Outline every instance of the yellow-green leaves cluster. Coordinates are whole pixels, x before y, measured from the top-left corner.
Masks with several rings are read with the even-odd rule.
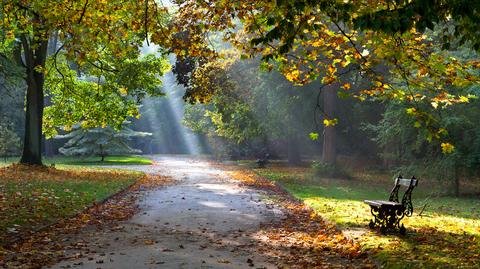
[[[176,19],[177,30],[190,31],[194,41],[191,52],[198,56],[202,50],[211,53],[214,48],[209,45],[208,38],[211,32],[223,33],[224,40],[236,47],[247,59],[260,55],[265,62],[264,69],[270,70],[276,67],[292,84],[301,85],[316,81],[326,84],[342,82],[343,93],[362,100],[371,99],[391,100],[408,103],[419,111],[421,103],[431,104],[435,108],[444,108],[453,104],[466,103],[474,96],[457,93],[455,89],[466,87],[480,83],[479,72],[480,65],[478,59],[456,56],[456,51],[444,51],[438,39],[440,37],[431,31],[418,32],[414,27],[397,32],[372,30],[376,27],[358,27],[354,22],[363,16],[392,9],[391,1],[346,1],[342,4],[334,1],[320,1],[313,3],[306,1],[233,1],[221,0],[217,1],[187,1],[179,7],[179,15]],[[410,114],[416,119],[416,127],[425,128],[431,134],[428,139],[443,139],[434,114],[418,111]],[[354,73],[369,82],[355,87],[342,81],[344,75]],[[182,47],[183,53],[189,53],[188,49]],[[340,9],[344,3],[348,8],[344,10]]]
[[[153,55],[147,55],[140,58],[128,58],[120,59],[104,57],[102,63],[109,66],[115,72],[109,72],[92,67],[83,66],[82,71],[82,77],[78,77],[77,71],[71,70],[67,63],[61,59],[57,59],[58,72],[47,73],[45,87],[50,98],[52,104],[45,108],[44,123],[44,131],[47,137],[55,136],[59,128],[69,132],[75,124],[80,123],[83,128],[87,128],[112,126],[116,128],[121,128],[122,123],[131,118],[139,118],[139,100],[147,95],[157,96],[162,94],[160,76],[170,68],[165,58],[159,58]],[[49,68],[54,64],[52,59],[46,64]]]

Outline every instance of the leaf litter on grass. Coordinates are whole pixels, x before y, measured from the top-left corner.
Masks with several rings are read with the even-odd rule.
[[[325,221],[310,208],[292,197],[284,190],[271,181],[261,177],[251,171],[234,166],[222,165],[217,164],[217,167],[227,171],[230,176],[245,185],[265,192],[269,195],[273,195],[277,206],[283,210],[284,217],[263,225],[261,230],[257,235],[259,243],[257,248],[260,252],[277,259],[279,268],[375,268],[376,266],[365,251],[361,247],[358,243],[347,237],[332,224]]]
[[[115,223],[130,218],[138,211],[136,200],[139,194],[143,191],[173,183],[172,178],[159,175],[136,173],[134,184],[114,195],[105,201],[101,202],[94,201],[87,209],[73,216],[65,216],[56,220],[54,224],[39,230],[26,230],[14,237],[4,238],[0,247],[0,268],[40,268],[44,266],[53,264],[57,261],[66,258],[66,250],[81,247],[76,243],[68,242],[68,234],[74,234],[84,227],[89,226],[100,228],[109,227],[115,228]],[[17,165],[0,169],[0,180],[5,181],[12,181],[22,184],[26,184],[30,181],[49,181],[88,180],[111,181],[125,179],[126,175],[132,177],[131,172],[112,170],[62,170],[49,167],[29,167]],[[5,199],[6,195],[2,194],[2,207],[0,207],[0,215],[9,210],[17,210],[6,206]],[[27,205],[33,208],[37,205]]]
[[[279,184],[329,221],[336,224],[347,235],[354,238],[383,268],[478,268],[480,256],[480,223],[478,219],[478,200],[467,197],[457,198],[445,196],[431,196],[430,189],[422,190],[422,186],[429,186],[426,180],[415,193],[414,204],[416,208],[421,208],[421,204],[427,201],[421,197],[429,196],[427,210],[416,210],[413,216],[402,220],[407,228],[407,236],[402,236],[395,234],[384,234],[368,229],[368,223],[371,218],[369,207],[363,203],[363,199],[382,199],[382,195],[388,194],[392,181],[378,178],[371,179],[365,175],[354,180],[349,180],[314,178],[303,180],[297,176],[298,172],[285,167],[281,170],[276,167],[270,167],[265,169],[256,169],[254,172]]]

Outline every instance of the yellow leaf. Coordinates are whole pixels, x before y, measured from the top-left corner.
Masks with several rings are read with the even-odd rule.
[[[455,148],[452,144],[448,143],[441,143],[442,152],[445,154],[449,154],[453,152],[454,152]]]
[[[128,94],[128,90],[126,88],[122,87],[118,89],[120,90],[119,91],[122,96],[126,96]]]
[[[466,96],[460,96],[459,98],[459,102],[464,103],[468,103],[469,102],[469,98]]]
[[[153,240],[149,239],[145,239],[144,242],[145,245],[154,245],[155,243]]]
[[[338,124],[338,119],[335,118],[330,120],[328,119],[324,119],[323,122],[326,127],[332,126],[336,126],[334,125]]]
[[[285,74],[285,75],[287,79],[288,80],[292,82],[298,81],[299,80],[300,72],[299,70],[294,70],[292,71]]]
[[[416,108],[407,108],[406,110],[407,114],[411,114],[409,115],[415,114],[416,110]]]

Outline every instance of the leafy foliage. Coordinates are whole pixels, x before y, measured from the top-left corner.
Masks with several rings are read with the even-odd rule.
[[[242,145],[239,147],[245,147],[244,143],[252,140],[261,135],[262,131],[259,125],[259,121],[256,117],[251,96],[245,81],[242,81],[241,76],[234,75],[238,71],[239,65],[235,65],[232,61],[222,62],[214,62],[205,64],[201,67],[194,69],[192,74],[188,78],[188,85],[190,85],[190,93],[187,88],[186,98],[192,103],[209,101],[209,104],[198,104],[187,106],[183,123],[197,133],[203,133],[209,136],[215,151],[221,155],[226,155],[222,153],[225,142],[228,148],[235,148],[235,144]],[[205,68],[212,68],[210,69],[205,76]],[[221,140],[214,141],[218,136]],[[227,140],[219,143],[223,139]]]
[[[401,33],[413,28],[423,31],[427,28],[434,31],[435,25],[446,23],[442,32],[443,36],[441,40],[444,48],[448,48],[455,39],[460,40],[461,44],[470,45],[480,52],[480,43],[476,37],[479,35],[478,28],[478,22],[480,18],[479,8],[479,4],[470,1],[456,0],[443,1],[433,0],[416,0],[414,1],[399,1],[388,3],[379,10],[372,14],[365,14],[353,19],[354,24],[356,28],[365,29],[370,29],[390,33]]]
[[[480,134],[477,127],[476,118],[480,117],[479,100],[474,98],[470,103],[460,107],[452,107],[439,110],[427,105],[422,110],[437,114],[440,120],[441,132],[456,143],[454,153],[446,156],[442,152],[451,151],[453,146],[447,143],[434,142],[426,144],[424,137],[432,140],[431,134],[418,132],[421,124],[402,112],[409,109],[405,104],[393,103],[388,105],[382,119],[378,124],[365,126],[366,129],[373,131],[376,141],[384,148],[393,146],[396,150],[387,152],[388,156],[383,156],[396,162],[398,166],[414,164],[410,169],[416,170],[415,174],[420,176],[420,173],[430,177],[452,179],[458,176],[456,171],[463,170],[463,175],[478,176],[480,150],[479,145]],[[478,87],[473,87],[460,90],[475,96],[479,96]],[[420,160],[424,163],[413,162],[411,160]]]
[[[476,71],[480,66],[477,59],[457,58],[450,52],[442,50],[441,36],[432,33],[433,29],[442,34],[450,33],[434,27],[436,21],[440,27],[458,23],[453,35],[461,35],[475,43],[478,23],[478,12],[464,9],[469,5],[464,1],[350,1],[346,2],[324,1],[244,1],[232,3],[228,1],[216,1],[212,3],[197,1],[184,1],[180,6],[179,13],[174,22],[177,31],[181,32],[187,29],[195,44],[181,39],[171,41],[177,46],[171,46],[177,54],[201,55],[205,57],[221,58],[221,53],[213,51],[209,41],[209,33],[223,33],[223,39],[242,51],[244,59],[261,55],[267,69],[277,68],[289,80],[296,84],[304,84],[319,80],[325,85],[341,82],[345,73],[356,72],[370,82],[361,86],[355,91],[350,91],[350,84],[344,84],[344,94],[363,100],[369,98],[387,100],[398,100],[409,104],[413,110],[410,114],[432,135],[440,131],[439,120],[435,115],[421,110],[417,103],[435,103],[442,107],[468,102],[473,96],[458,94],[450,89],[457,87],[463,87],[480,82]],[[447,143],[446,138],[441,134],[437,139]],[[427,2],[433,6],[426,10],[422,9]],[[198,45],[198,41],[204,41],[204,47]]]
[[[314,129],[312,118],[317,100],[317,93],[310,88],[305,87],[303,91],[298,90],[277,73],[258,72],[259,62],[254,60],[243,61],[239,60],[234,61],[230,60],[229,64],[225,64],[210,77],[203,77],[210,89],[214,89],[215,93],[208,104],[196,104],[187,108],[185,116],[184,123],[194,131],[205,133],[212,137],[217,136],[227,140],[221,143],[232,149],[239,147],[240,155],[247,153],[257,155],[266,150],[270,142],[276,142],[285,145],[287,140],[292,137],[299,141],[291,141],[292,145],[298,142],[311,143],[305,134],[308,130]],[[196,81],[201,78],[195,76],[191,80]]]
[[[0,91],[8,96],[15,92],[17,88],[23,88],[22,82],[23,76],[22,70],[15,62],[13,58],[13,52],[11,46],[5,48],[6,47],[0,48]]]
[[[57,32],[62,51],[64,51],[68,59],[75,62],[81,66],[88,62],[97,64],[103,51],[111,52],[115,57],[120,58],[126,55],[137,52],[144,40],[148,38],[148,33],[162,30],[167,19],[166,10],[154,1],[92,1],[78,2],[64,1],[56,2],[37,0],[26,3],[14,0],[2,2],[2,32],[7,33],[1,37],[6,43],[18,38],[36,49],[52,35]]]
[[[150,32],[164,30],[167,18],[167,10],[159,6],[156,1],[85,1],[79,2],[63,1],[55,2],[40,0],[26,2],[14,0],[0,3],[1,13],[0,35],[1,55],[13,54],[17,64],[23,67],[27,86],[25,141],[21,163],[41,164],[41,144],[44,98],[45,75],[51,78],[47,84],[52,94],[60,96],[55,102],[62,112],[54,116],[61,122],[47,121],[46,128],[51,130],[63,124],[70,128],[74,121],[81,122],[79,112],[75,113],[72,106],[59,106],[70,103],[80,103],[80,97],[74,95],[79,90],[81,96],[97,97],[94,101],[90,98],[85,99],[92,107],[106,105],[110,97],[118,106],[110,106],[111,114],[107,118],[100,108],[94,109],[84,123],[90,127],[107,125],[106,119],[116,119],[108,123],[118,128],[127,116],[138,114],[128,98],[119,98],[115,91],[140,99],[158,83],[149,84],[156,73],[161,75],[164,69],[160,68],[146,72],[144,67],[151,68],[156,66],[150,60],[137,62],[143,42],[149,43]],[[97,80],[96,94],[84,83],[78,83],[74,75],[76,70],[78,76],[85,72],[87,79],[94,75]],[[138,83],[145,83],[140,92]],[[83,112],[89,111],[81,106],[77,106]],[[53,136],[56,131],[51,131],[46,135]],[[60,116],[72,114],[73,118]],[[125,108],[120,101],[126,101]],[[48,55],[53,59],[47,62]],[[149,66],[144,65],[149,62]]]
[[[134,54],[129,58],[120,59],[114,58],[108,58],[102,63],[108,67],[109,72],[92,67],[85,67],[79,70],[72,70],[66,62],[57,65],[61,73],[48,73],[45,85],[48,94],[51,98],[52,105],[45,109],[44,132],[50,137],[54,136],[60,127],[67,131],[71,129],[73,125],[80,123],[83,128],[88,128],[100,126],[104,127],[108,125],[119,129],[124,121],[131,117],[140,117],[138,107],[141,99],[147,95],[156,96],[162,95],[160,75],[167,71],[169,66],[166,60],[152,55],[147,55],[137,59],[138,55]],[[55,60],[51,60],[48,65],[55,65]],[[79,72],[82,76],[78,77]]]
[[[14,131],[13,129],[13,125],[8,122],[7,120],[3,119],[0,124],[0,156],[9,156],[18,155],[21,144],[20,139]]]
[[[14,56],[7,54],[3,55],[0,48],[0,93],[3,97],[0,101],[0,116],[3,125],[10,125],[11,129],[20,135],[23,128],[24,118],[24,107],[25,83],[23,79],[23,69],[16,64],[12,58]],[[12,52],[9,49],[7,53]]]

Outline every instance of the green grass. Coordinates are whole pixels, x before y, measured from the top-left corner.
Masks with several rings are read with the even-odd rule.
[[[74,165],[152,165],[152,160],[143,157],[137,156],[106,156],[103,162],[102,162],[100,157],[88,157],[84,158],[74,157],[65,158],[65,157],[58,159],[50,159],[52,160],[47,159],[47,162],[59,164]]]
[[[76,167],[58,169],[0,169],[0,240],[9,233],[11,235],[19,232],[33,230],[46,225],[54,223],[61,219],[72,216],[82,211],[86,208],[124,189],[142,177],[143,173],[128,171],[116,171],[111,169]]]
[[[351,180],[327,179],[314,178],[306,168],[302,174],[297,170],[289,171],[289,169],[272,167],[265,169],[254,169],[258,174],[279,183],[296,197],[302,200],[316,211],[323,217],[357,238],[363,248],[372,252],[377,260],[386,268],[474,268],[480,260],[480,200],[471,198],[457,198],[437,195],[439,190],[433,182],[420,181],[418,188],[414,190],[413,197],[415,212],[413,216],[402,220],[409,232],[405,237],[393,234],[383,235],[366,228],[371,216],[368,205],[363,203],[363,199],[387,199],[394,181],[385,175],[383,180],[378,180],[378,174],[371,177],[365,176]],[[422,216],[417,214],[425,206]]]
[[[153,160],[140,156],[107,156],[103,162],[102,162],[100,157],[76,157],[58,156],[53,157],[45,157],[42,162],[46,165],[56,164],[54,165],[83,165],[81,166],[90,165],[151,165]],[[8,157],[6,163],[4,159],[0,161],[0,166],[17,162],[19,161],[19,157]]]

